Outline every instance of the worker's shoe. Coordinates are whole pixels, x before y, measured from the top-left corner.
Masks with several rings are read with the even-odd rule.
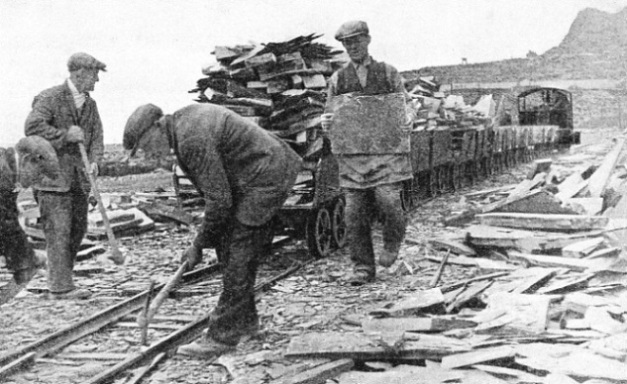
[[[21,285],[25,285],[38,273],[40,269],[46,268],[46,262],[47,260],[45,256],[39,254],[35,254],[34,259],[33,265],[31,267],[15,271],[13,275],[16,284]]]
[[[386,251],[388,250],[383,249],[379,257],[378,261],[379,265],[380,265],[386,268],[390,267],[396,260],[398,256],[398,252]]]
[[[374,273],[370,273],[366,271],[354,271],[353,274],[348,277],[347,281],[350,285],[355,286],[361,286],[374,281],[375,277],[374,278]]]
[[[209,338],[204,337],[197,341],[186,345],[184,345],[179,347],[177,351],[178,354],[201,359],[208,359],[215,358],[225,353],[233,351],[237,348],[233,345],[221,343]]]
[[[84,300],[90,298],[92,294],[89,290],[80,288],[76,288],[66,292],[56,293],[58,292],[48,292],[48,299],[53,300]]]
[[[258,323],[253,323],[253,324],[245,328],[241,336],[240,341],[241,342],[245,342],[256,337],[257,337],[260,332],[260,327]]]

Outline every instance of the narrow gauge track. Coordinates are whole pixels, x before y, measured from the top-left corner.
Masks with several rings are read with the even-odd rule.
[[[17,373],[28,369],[39,358],[51,356],[80,339],[95,333],[108,326],[114,325],[123,318],[141,310],[151,295],[150,291],[146,290],[122,302],[107,308],[84,320],[6,354],[0,356],[0,382]],[[125,371],[148,364],[144,369],[128,382],[137,383],[161,361],[169,354],[173,353],[178,346],[188,343],[198,337],[206,327],[210,319],[210,315],[206,315],[193,321],[159,340],[140,352],[134,353],[105,371],[86,381],[85,384],[108,383],[121,376]],[[221,264],[216,263],[206,267],[184,274],[179,287],[192,284],[216,275],[221,271]],[[308,263],[297,263],[284,271],[258,283],[255,287],[256,292],[265,291],[278,281],[289,276]],[[155,286],[152,292],[158,292],[165,284],[160,284]]]

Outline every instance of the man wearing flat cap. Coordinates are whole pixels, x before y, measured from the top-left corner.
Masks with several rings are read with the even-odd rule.
[[[217,105],[204,103],[187,106],[165,116],[158,107],[150,104],[139,107],[129,118],[124,134],[125,149],[135,149],[144,135],[151,135],[155,142],[164,142],[175,153],[178,164],[205,199],[205,209],[203,222],[192,244],[183,254],[183,258],[191,269],[201,261],[203,248],[214,248],[223,267],[223,288],[216,307],[213,311],[206,334],[200,341],[180,347],[178,353],[205,358],[211,358],[234,349],[241,339],[256,333],[259,327],[254,290],[258,265],[265,255],[272,236],[271,221],[288,196],[301,165],[301,158],[283,140],[229,109]]]
[[[73,270],[75,258],[87,228],[88,197],[90,188],[86,172],[92,172],[95,176],[104,151],[102,124],[96,103],[89,95],[98,80],[99,71],[105,71],[106,65],[89,54],[80,52],[72,55],[67,62],[70,77],[62,84],[42,91],[34,100],[25,124],[25,134],[29,136],[36,135],[48,140],[56,151],[61,171],[59,176],[53,179],[46,177],[32,186],[40,208],[47,245],[49,299],[86,299],[92,294],[89,290],[76,287],[73,280]],[[84,143],[92,169],[85,169],[79,148],[79,143]]]
[[[346,201],[347,240],[351,257],[354,263],[354,272],[348,281],[353,285],[361,285],[374,280],[376,268],[371,233],[371,219],[377,211],[383,217],[383,250],[378,259],[381,266],[389,267],[395,261],[404,238],[406,227],[406,217],[401,207],[400,194],[403,180],[412,179],[412,171],[409,157],[405,154],[352,154],[336,156],[340,169],[340,184],[345,193]],[[350,62],[333,74],[329,82],[327,112],[330,108],[329,103],[334,96],[344,94],[367,95],[378,95],[396,93],[406,94],[401,77],[396,69],[387,63],[375,61],[369,54],[367,49],[371,41],[368,25],[363,21],[350,21],[343,24],[335,34],[335,38],[342,43],[350,58]]]

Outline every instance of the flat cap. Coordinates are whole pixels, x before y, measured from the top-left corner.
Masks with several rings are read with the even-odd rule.
[[[123,135],[123,147],[128,150],[131,150],[131,156],[133,156],[137,150],[141,138],[153,125],[156,121],[160,119],[163,115],[162,109],[153,104],[147,104],[139,107],[132,113],[126,123]]]
[[[363,21],[355,20],[353,21],[349,21],[342,24],[338,30],[335,35],[335,39],[341,41],[347,38],[355,36],[362,34],[367,35],[369,34],[369,29],[367,23]]]
[[[71,55],[67,63],[69,72],[73,72],[82,68],[91,69],[97,69],[102,71],[106,71],[106,64],[98,60],[92,56],[86,53],[82,52],[78,52]]]

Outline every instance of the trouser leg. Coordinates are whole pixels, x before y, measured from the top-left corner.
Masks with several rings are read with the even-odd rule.
[[[402,209],[400,194],[402,187],[402,183],[395,183],[393,184],[388,184],[375,187],[374,193],[376,202],[378,209],[384,216],[383,229],[383,235],[384,249],[389,252],[398,253],[405,236],[407,220],[406,214]]]
[[[78,189],[74,189],[69,192],[63,193],[40,191],[38,197],[47,245],[48,263],[48,284],[50,292],[57,293],[66,292],[75,288],[72,275],[76,254],[86,230],[87,218],[87,203],[85,193]]]
[[[208,327],[206,337],[225,344],[236,345],[247,328],[258,324],[258,316],[255,305],[254,288],[259,260],[262,259],[269,232],[269,224],[258,227],[249,227],[235,221],[224,234],[227,238],[224,243],[224,248],[218,251],[221,261],[224,265],[223,276],[223,289],[217,306],[213,312],[213,317]]]
[[[351,258],[354,263],[354,268],[355,272],[366,272],[374,276],[376,270],[371,233],[371,220],[373,213],[372,191],[367,189],[361,190],[353,190],[345,190],[346,204],[345,213],[348,245]]]
[[[35,268],[37,261],[31,245],[28,241],[27,237],[19,223],[18,219],[17,200],[17,193],[6,193],[0,194],[0,253],[5,256],[7,263],[7,268],[16,275],[18,272]]]

